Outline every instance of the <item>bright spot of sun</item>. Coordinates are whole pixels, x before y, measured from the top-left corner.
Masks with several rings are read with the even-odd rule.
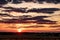
[[[18,29],[18,32],[22,32],[22,29]]]
[[[18,29],[18,32],[22,32],[24,29],[25,28],[22,28]]]
[[[22,32],[22,29],[18,29],[18,32]]]

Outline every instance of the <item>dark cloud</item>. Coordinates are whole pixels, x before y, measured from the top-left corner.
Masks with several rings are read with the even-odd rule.
[[[18,19],[19,20],[15,19],[8,19],[0,22],[7,23],[20,23],[20,20]]]
[[[15,9],[12,7],[5,7],[1,6],[0,8],[9,9]]]
[[[2,14],[1,12],[0,16],[10,16],[11,17],[13,15],[6,14]]]
[[[24,0],[22,1],[29,2],[33,2],[33,0]]]
[[[47,16],[36,16],[38,17],[27,18],[27,17],[23,19],[22,18],[16,19],[12,18],[14,19],[8,19],[0,21],[0,22],[9,23],[32,23],[43,24],[56,24],[57,21],[47,20],[46,20],[42,18],[47,18]],[[32,20],[36,20],[37,21],[32,21]],[[31,21],[28,21],[29,20]]]
[[[36,21],[36,23],[43,24],[56,24],[56,21],[48,20],[42,19],[44,18],[48,18],[50,16],[36,16],[38,17],[28,18],[22,20],[37,20]],[[27,21],[25,21],[25,22],[26,22]]]
[[[60,25],[54,25],[52,26],[49,27],[55,28],[60,27]]]
[[[48,3],[52,3],[56,4],[60,3],[60,0],[37,0],[39,4],[40,3],[47,2]]]
[[[2,18],[2,20],[0,20],[0,22],[11,23],[20,23],[23,19],[23,23],[24,22],[23,18],[24,19],[32,16],[28,15],[26,15],[20,16],[15,16],[7,14],[0,14],[1,18]],[[10,18],[6,18],[7,17],[11,17]],[[6,17],[4,18],[1,17]],[[26,21],[26,20],[25,19],[25,21]]]
[[[22,3],[22,0],[12,0],[14,1],[11,3],[16,4]]]
[[[21,19],[24,20],[43,20],[41,19],[46,18],[50,16],[35,16],[37,17],[27,18]]]
[[[23,2],[23,1],[28,2],[32,2],[36,3],[43,4],[43,2],[49,3],[53,3],[56,4],[60,3],[60,0],[0,0],[0,4],[6,4],[10,2],[14,4],[24,3]]]
[[[47,3],[52,3],[56,4],[60,3],[60,0],[46,0]]]
[[[60,10],[59,8],[47,8],[37,9],[36,8],[28,10],[28,12],[33,12],[44,13],[51,13],[49,14],[54,13],[54,11],[56,11]]]
[[[48,20],[38,20],[37,23],[42,24],[56,24],[56,21]]]
[[[22,3],[22,1],[29,2],[39,3],[43,4],[43,2],[49,3],[53,3],[56,4],[60,3],[60,0],[13,0],[12,4],[13,3],[15,4],[19,3]]]
[[[3,10],[3,11],[8,12],[14,11],[15,12],[20,12],[25,13],[32,12],[43,13],[47,13],[51,14],[55,12],[53,11],[59,11],[60,9],[58,8],[41,8],[37,9],[39,8],[34,8],[26,10],[28,9],[26,8],[19,8],[7,7],[1,7],[6,9],[6,10]],[[7,10],[7,9],[10,9],[11,10]]]
[[[8,2],[4,0],[0,0],[0,5],[4,5],[8,3]]]
[[[7,7],[1,7],[5,9],[7,9],[2,11],[8,12],[12,12],[12,11],[16,12],[20,12],[25,13],[26,12],[26,8],[19,8]],[[10,10],[7,10],[8,8]]]

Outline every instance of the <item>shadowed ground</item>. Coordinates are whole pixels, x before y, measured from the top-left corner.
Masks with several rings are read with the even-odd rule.
[[[0,32],[0,39],[3,40],[59,40],[60,38],[60,33],[13,33],[9,32],[9,33],[4,32]]]

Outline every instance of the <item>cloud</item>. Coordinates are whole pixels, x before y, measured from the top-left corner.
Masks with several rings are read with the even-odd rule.
[[[37,12],[40,13],[38,12],[47,13],[54,13],[52,12],[60,10],[60,8],[31,8],[33,9],[25,8],[20,8],[8,7],[0,7],[5,9],[7,10],[2,10],[6,12],[11,12],[12,11],[25,13],[30,12]],[[9,9],[9,10],[8,11],[8,9]]]
[[[43,13],[49,13],[50,14],[55,12],[53,11],[57,11],[60,10],[60,9],[56,8],[39,8],[41,9],[37,8],[39,9],[34,8],[26,11],[28,12],[32,12]]]
[[[0,5],[4,5],[8,3],[8,2],[4,0],[0,0]]]
[[[38,4],[38,3],[33,3],[33,2],[24,2],[20,4],[12,4],[12,3],[8,3],[8,4],[1,6],[1,10],[0,10],[0,16],[1,17],[0,20],[4,21],[5,22],[6,21],[6,22],[9,22],[10,21],[10,22],[19,21],[19,20],[22,21],[23,20],[24,22],[26,21],[27,22],[28,20],[34,20],[36,22],[40,23],[41,22],[41,23],[56,23],[57,20],[56,20],[56,18],[54,19],[55,16],[52,16],[58,13],[57,11],[60,11],[60,6],[59,6],[60,4],[52,4],[53,3],[49,4],[50,3]],[[52,7],[51,5],[53,5]],[[48,4],[49,4],[49,7]],[[53,18],[53,19],[50,18]],[[33,4],[31,5],[31,4]],[[36,5],[38,5],[36,6]],[[47,17],[45,18],[45,17]],[[24,20],[26,20],[24,21]],[[54,19],[54,20],[53,19]],[[11,20],[11,21],[10,20]]]
[[[41,24],[57,24],[55,23],[58,21],[49,19],[50,17],[54,17],[52,15],[56,14],[56,13],[49,15],[51,14],[45,13],[46,14],[42,13],[38,13],[32,12],[25,13],[15,12],[11,11],[13,12],[8,13],[10,12],[6,13],[2,12],[4,13],[0,13],[1,20],[0,18],[1,21],[10,23],[11,22],[11,23],[16,22],[25,23],[28,22],[26,23],[30,22],[26,20],[36,20],[34,21],[33,22]],[[49,8],[46,10],[50,10],[51,11],[50,9]],[[41,9],[41,10],[45,10],[46,9]],[[54,11],[55,11],[57,10],[51,10]],[[52,9],[53,9],[53,8],[52,7]],[[54,7],[54,9],[55,9],[55,8]],[[53,19],[54,19],[55,18],[53,18]],[[12,21],[10,21],[10,20],[11,20]],[[22,20],[23,20],[24,21],[22,21]],[[20,22],[20,21],[21,21],[21,22]]]
[[[15,4],[17,4],[25,2],[30,2],[42,4],[45,2],[48,3],[52,3],[56,4],[60,3],[60,1],[58,0],[0,0],[0,4],[9,3],[9,2]]]
[[[21,3],[17,4],[15,4],[9,3],[5,5],[2,6],[7,7],[19,8],[26,8],[30,9],[34,8],[60,8],[60,5],[59,7],[60,4],[55,4],[49,3],[40,4],[31,2],[22,2],[24,3],[19,4]],[[49,4],[49,6],[47,5]],[[32,5],[31,6],[31,4],[32,4]],[[36,7],[36,5],[37,5],[37,6]],[[52,5],[54,6],[51,6]],[[42,6],[43,6],[44,7],[42,7]]]

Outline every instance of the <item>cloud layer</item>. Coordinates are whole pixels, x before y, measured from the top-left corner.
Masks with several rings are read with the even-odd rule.
[[[50,2],[48,1],[45,2],[44,0],[42,1],[43,0],[40,1],[38,0],[39,2],[37,4],[37,1],[36,2],[33,0],[33,2],[31,1],[27,1],[26,3],[26,0],[25,0],[21,3],[16,4],[18,3],[14,4],[16,3],[10,3],[10,2],[5,4],[4,2],[4,5],[0,5],[0,23],[8,23],[3,25],[5,25],[5,28],[16,28],[16,27],[19,28],[24,27],[22,28],[27,28],[32,27],[30,28],[34,27],[32,28],[36,27],[34,28],[45,27],[41,29],[47,28],[44,30],[49,29],[47,30],[53,29],[53,30],[58,29],[56,27],[58,27],[59,29],[60,23],[60,5],[58,1],[58,4],[54,4],[51,0]],[[44,2],[41,4],[39,3],[40,2]],[[4,26],[1,25],[3,24],[0,24],[3,28]],[[52,28],[54,27],[56,28],[54,29]],[[55,1],[54,0],[54,2],[55,2]],[[47,2],[49,3],[46,3]],[[10,24],[11,23],[13,24]],[[16,23],[18,24],[15,24]],[[28,24],[28,25],[27,26],[27,24]],[[7,27],[6,26],[7,24]],[[9,25],[9,26],[8,27],[8,25]],[[15,25],[15,26],[14,27],[14,25]]]

